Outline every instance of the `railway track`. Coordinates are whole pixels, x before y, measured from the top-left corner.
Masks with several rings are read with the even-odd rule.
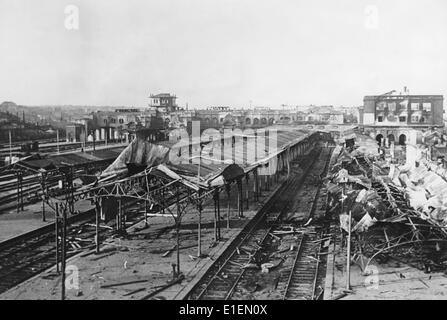
[[[55,224],[53,223],[45,227],[0,243],[0,293],[5,291],[55,265],[56,263]],[[95,247],[94,241],[96,230],[93,222],[95,218],[94,209],[69,217],[67,229],[67,258],[81,252]],[[126,222],[130,224],[136,223],[142,219],[141,215],[135,207],[140,205],[137,203],[128,204],[126,209],[128,213],[126,217]],[[100,237],[105,238],[116,233],[114,229],[115,224],[115,220],[109,222],[100,229]]]
[[[9,156],[11,150],[15,154],[22,154],[26,153],[20,148],[24,144],[33,142],[35,141],[24,141],[22,142],[13,144],[10,150],[9,144],[3,144],[3,146],[0,150],[0,156],[4,157],[5,156]],[[51,141],[44,143],[40,140],[39,146],[39,153],[55,153],[58,149],[57,144],[55,140]],[[85,143],[81,142],[69,142],[61,141],[59,144],[59,151],[64,151],[81,149]],[[94,142],[96,147],[105,145],[105,140],[99,140]],[[93,147],[93,141],[88,141],[85,145],[86,148]],[[115,143],[119,141],[109,141],[109,143]]]
[[[0,174],[0,214],[4,213],[17,207],[18,195],[17,190],[18,184],[16,175],[7,173],[2,176]],[[38,174],[28,174],[23,177],[22,188],[23,204],[25,205],[37,202],[41,200],[42,193],[41,178]],[[64,192],[58,188],[58,181],[65,179],[61,173],[59,175],[51,175],[46,177],[45,184],[46,187],[50,196],[62,195]],[[74,179],[81,178],[89,175],[81,170],[74,171]],[[111,161],[106,161],[102,167],[97,169],[106,168]]]
[[[55,223],[51,223],[43,227],[0,243],[0,293],[5,291],[55,265],[56,261]],[[67,258],[71,257],[79,253],[95,247],[96,226],[95,225],[95,214],[94,209],[92,209],[69,217],[67,223]],[[135,200],[129,200],[123,203],[123,212],[125,212],[125,220],[126,228],[143,220],[143,216],[145,204]],[[100,239],[105,239],[114,235],[120,235],[116,230],[116,220],[114,219],[106,223],[102,223],[99,232]],[[173,198],[165,205],[168,207],[173,206],[178,199],[182,200],[188,196],[188,192],[184,192],[178,197]]]
[[[320,210],[321,200],[325,201],[325,193],[321,194],[321,184],[314,178],[327,173],[332,148],[316,149],[307,156],[297,160],[303,167],[303,174],[296,173],[296,163],[292,163],[293,172],[290,178],[253,219],[220,257],[215,262],[185,298],[195,300],[260,299],[318,299],[322,293],[322,277],[325,261],[319,256],[325,249],[323,245],[327,230],[327,225],[321,226],[302,227],[303,222],[307,221],[316,210]],[[259,270],[262,266],[272,268],[265,273]]]
[[[319,241],[322,237],[322,233],[313,232],[300,235],[298,239],[298,247],[294,256],[294,260],[288,271],[282,273],[287,279],[282,290],[282,299],[300,299],[315,300],[319,298],[323,291],[321,284],[321,259],[320,254],[322,251],[322,247]],[[281,277],[279,283],[281,283]]]
[[[23,203],[25,205],[36,202],[41,200],[42,193],[41,178],[35,175],[29,175],[24,178],[22,185],[22,189]],[[18,187],[17,178],[6,183],[0,184],[0,214],[9,210],[14,209],[17,205],[18,198],[17,187]],[[57,192],[58,181],[65,178],[62,176],[51,176],[46,179],[46,187],[52,195],[57,194],[61,194],[64,192],[62,191]]]

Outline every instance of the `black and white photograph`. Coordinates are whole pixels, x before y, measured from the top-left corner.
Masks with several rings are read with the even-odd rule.
[[[447,298],[447,135],[444,97],[447,93],[447,2],[443,0],[65,0],[0,0],[0,300],[152,300],[151,304],[176,303],[165,309],[178,318],[228,318],[238,315],[271,317],[284,306],[307,300],[443,300]]]

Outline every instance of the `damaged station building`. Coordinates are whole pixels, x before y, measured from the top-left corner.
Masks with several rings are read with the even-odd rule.
[[[425,133],[435,131],[441,134],[444,127],[444,122],[443,118],[444,112],[442,95],[409,95],[405,87],[404,93],[395,94],[395,90],[383,95],[371,96],[364,96],[364,104],[359,111],[359,126],[362,131],[384,145],[389,145],[393,142],[400,145],[407,143],[414,144],[423,143],[423,138]]]

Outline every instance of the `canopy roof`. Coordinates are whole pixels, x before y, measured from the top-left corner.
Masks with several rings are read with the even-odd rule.
[[[132,173],[129,167],[139,167],[141,171],[151,167],[151,174],[161,174],[163,177],[181,181],[187,181],[188,186],[195,185],[194,189],[220,186],[235,180],[259,166],[266,166],[282,152],[288,148],[308,138],[313,134],[299,130],[284,129],[280,131],[270,131],[272,140],[265,141],[263,136],[255,136],[252,132],[245,134],[240,131],[231,132],[220,135],[214,140],[203,138],[182,139],[175,143],[166,141],[154,144],[139,138],[132,141],[129,145],[101,175],[101,181],[109,181],[115,177],[122,177]],[[196,156],[192,156],[187,152],[183,152],[190,149],[197,150]],[[231,144],[234,138],[234,148],[226,147]],[[202,153],[199,152],[200,148],[199,143],[203,148]],[[220,143],[224,139],[224,148]],[[256,152],[259,157],[254,157]]]
[[[8,170],[18,168],[38,172],[42,170],[42,169],[46,171],[56,170],[60,168],[69,166],[74,167],[82,167],[88,164],[111,161],[119,155],[123,149],[123,147],[110,148],[112,149],[94,151],[80,152],[67,153],[56,155],[44,156],[37,154],[22,158],[18,161],[10,165],[4,167],[3,170]]]

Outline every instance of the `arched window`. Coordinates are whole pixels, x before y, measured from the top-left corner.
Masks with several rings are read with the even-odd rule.
[[[382,134],[378,134],[376,137],[376,141],[377,141],[380,147],[381,144],[383,139],[383,135]]]
[[[250,123],[251,125],[251,119],[250,118],[246,118],[245,121],[245,123],[249,125]]]
[[[405,134],[401,134],[399,137],[399,145],[405,145],[406,141],[406,136]]]

